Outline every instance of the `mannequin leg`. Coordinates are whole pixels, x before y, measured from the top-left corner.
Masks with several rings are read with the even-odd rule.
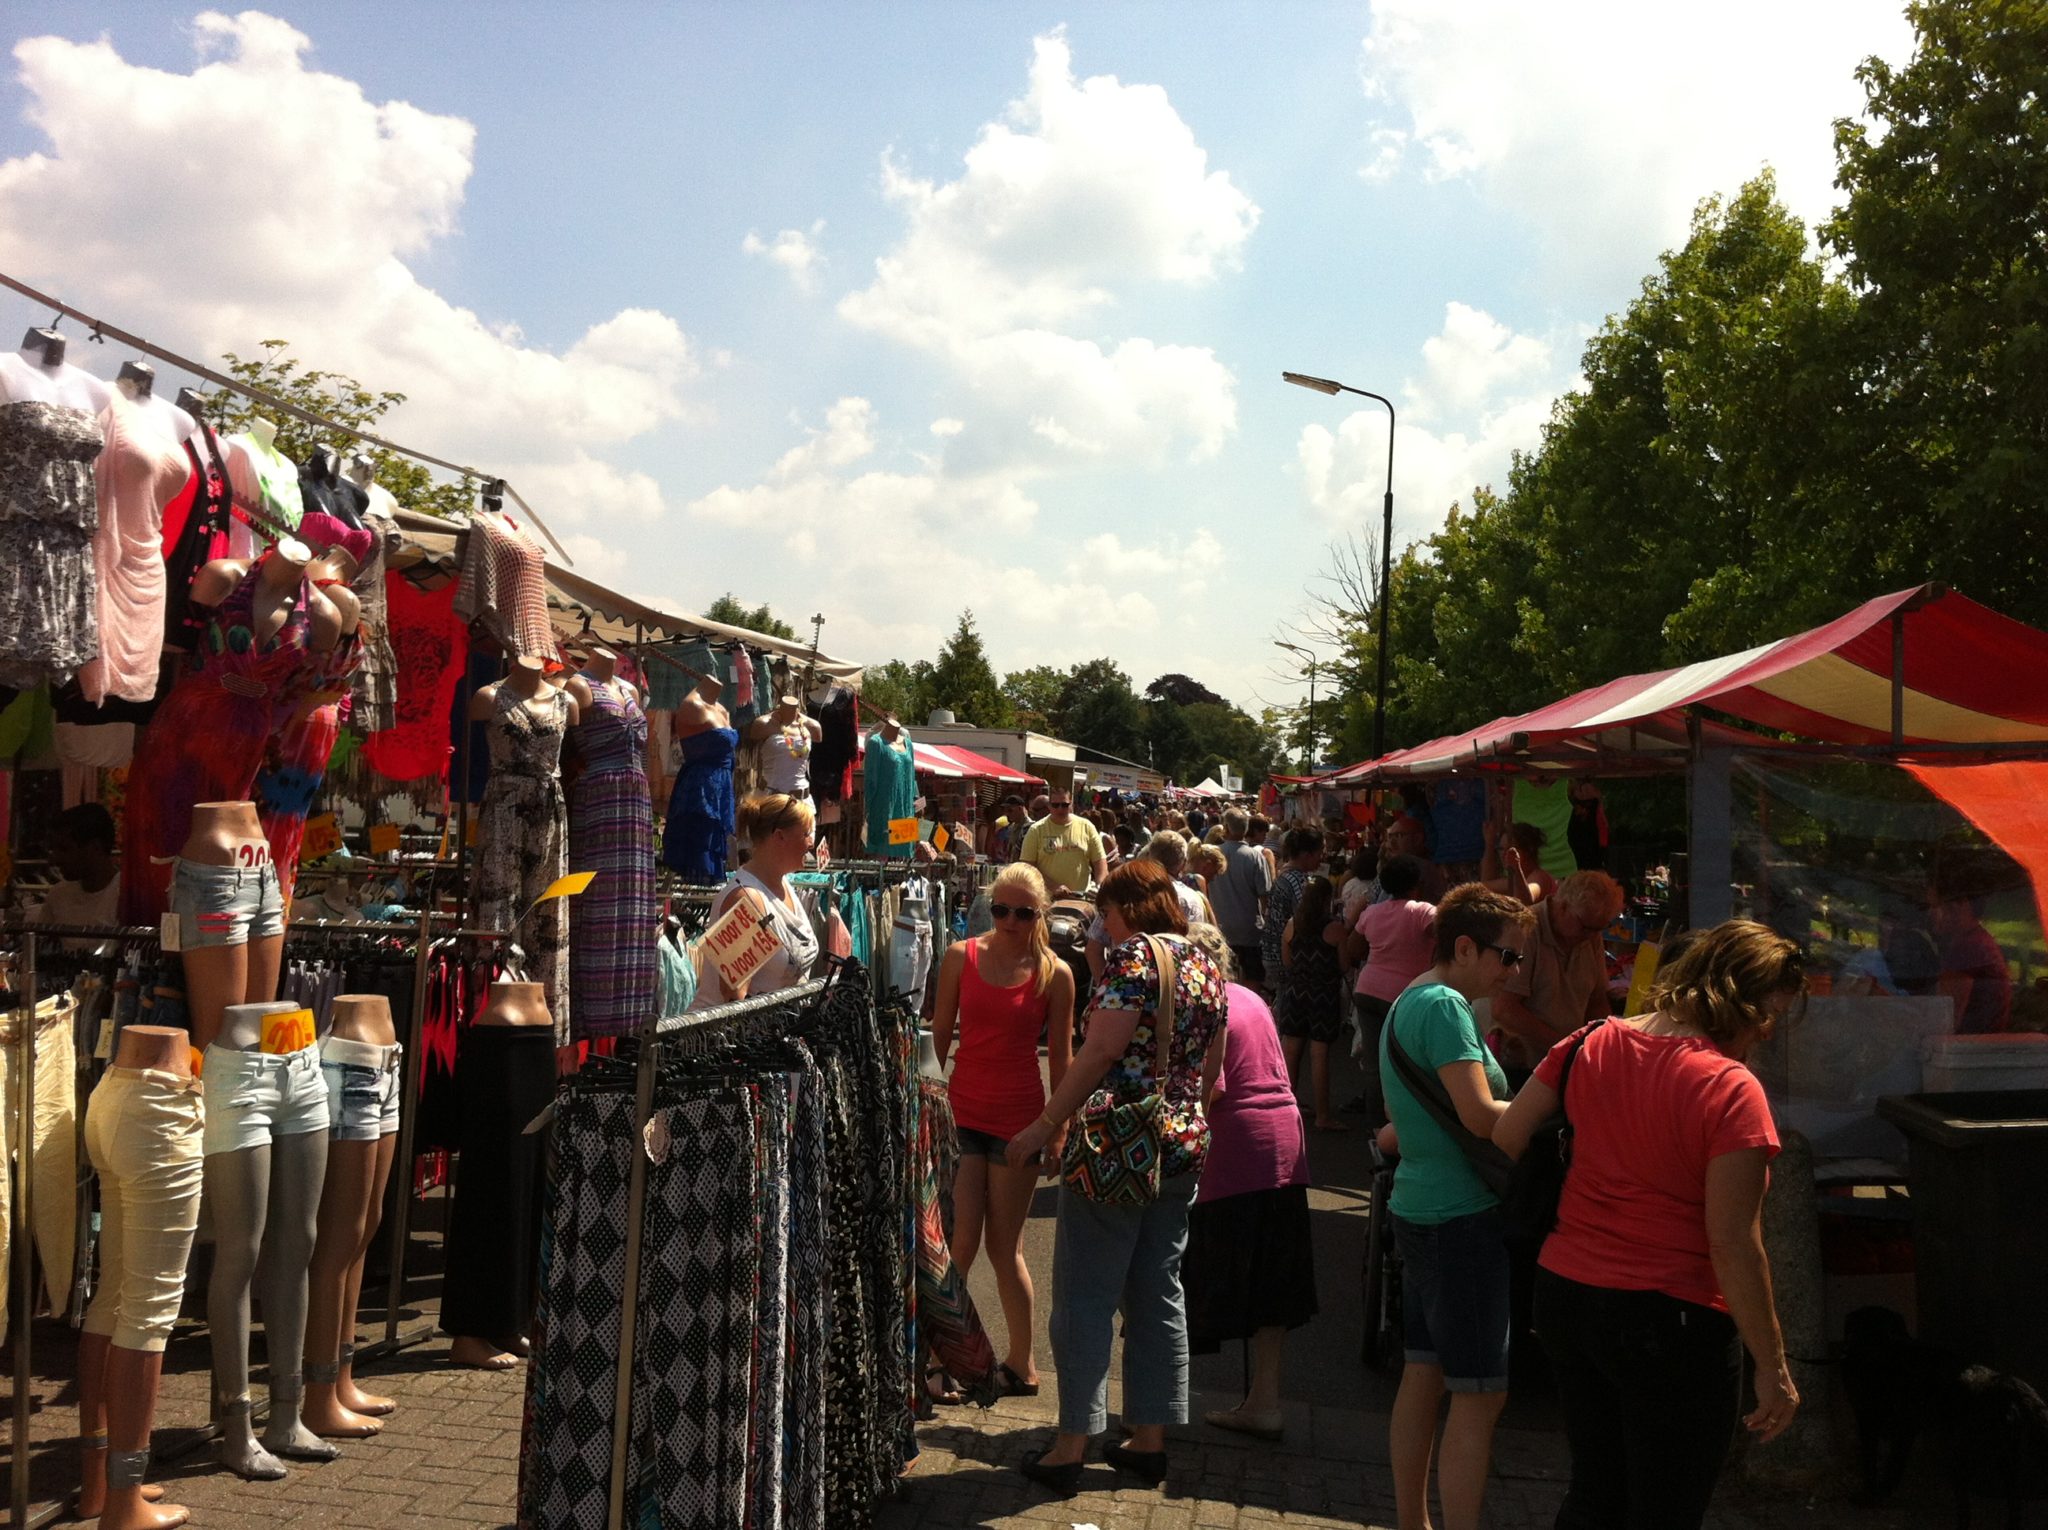
[[[389,1179],[396,1161],[398,1136],[389,1132],[378,1140],[361,1240],[347,1271],[342,1311],[344,1319],[341,1337],[342,1348],[337,1397],[353,1413],[376,1417],[395,1412],[397,1405],[392,1399],[362,1391],[356,1384],[353,1373],[354,1336],[367,1251],[379,1227]]]
[[[272,1144],[264,1144],[208,1156],[204,1163],[205,1189],[215,1231],[215,1260],[208,1292],[208,1321],[211,1331],[214,1396],[221,1435],[220,1460],[241,1477],[274,1481],[287,1475],[283,1464],[257,1444],[252,1427],[249,1385],[250,1293],[264,1238],[270,1192]]]
[[[227,1005],[247,1002],[245,995],[250,985],[250,945],[198,947],[182,954],[193,1045],[202,1049],[216,1037]]]
[[[309,1266],[313,1252],[329,1148],[329,1133],[323,1128],[273,1139],[268,1214],[261,1272],[271,1408],[262,1443],[272,1453],[292,1459],[331,1460],[340,1452],[324,1443],[301,1422],[302,1368],[307,1326]]]
[[[110,1446],[105,1473],[106,1499],[99,1516],[102,1530],[170,1530],[189,1521],[189,1511],[182,1506],[149,1501],[139,1475],[146,1465],[163,1358],[161,1351],[149,1352],[110,1345],[107,1350],[105,1403]]]
[[[106,1475],[109,1433],[107,1409],[107,1372],[112,1345],[109,1335],[82,1332],[80,1338],[77,1361],[80,1427],[81,1482],[75,1505],[76,1517],[83,1519],[99,1518],[106,1502]],[[165,1493],[161,1486],[146,1484],[140,1490],[144,1502],[160,1502]]]
[[[285,937],[281,935],[251,939],[247,945],[247,965],[241,995],[228,1002],[243,1003],[261,1003],[276,1000],[279,990]]]
[[[380,1141],[337,1141],[330,1143],[328,1169],[320,1205],[316,1241],[309,1271],[309,1311],[306,1342],[304,1423],[315,1435],[352,1437],[372,1432],[368,1420],[341,1403],[337,1397],[342,1347],[352,1338],[353,1314],[348,1302],[349,1276],[371,1214],[370,1193]]]

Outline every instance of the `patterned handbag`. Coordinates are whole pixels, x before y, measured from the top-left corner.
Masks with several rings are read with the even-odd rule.
[[[1154,1022],[1154,1091],[1137,1099],[1119,1100],[1111,1087],[1099,1088],[1084,1105],[1062,1156],[1062,1181],[1078,1195],[1105,1204],[1144,1205],[1156,1200],[1160,1191],[1163,1154],[1156,1121],[1166,1102],[1157,1086],[1159,1049],[1172,1034],[1178,966],[1170,949],[1156,937],[1147,935],[1160,979],[1160,999]]]

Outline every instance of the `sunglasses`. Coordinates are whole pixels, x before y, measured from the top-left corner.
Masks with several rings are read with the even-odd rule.
[[[1055,801],[1050,804],[1050,810],[1055,812],[1071,810],[1072,802],[1062,801]]]
[[[1524,959],[1525,955],[1523,951],[1501,945],[1490,945],[1481,948],[1495,952],[1504,968],[1511,969],[1519,965]]]
[[[995,920],[1002,921],[1013,917],[1024,923],[1034,922],[1039,916],[1040,911],[1035,905],[1013,906],[999,902],[991,902],[990,913]]]

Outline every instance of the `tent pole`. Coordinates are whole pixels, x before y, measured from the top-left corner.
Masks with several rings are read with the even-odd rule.
[[[1905,628],[1903,612],[1894,612],[1890,619],[1892,652],[1891,681],[1891,742],[1895,749],[1903,746],[1903,718],[1905,647]]]

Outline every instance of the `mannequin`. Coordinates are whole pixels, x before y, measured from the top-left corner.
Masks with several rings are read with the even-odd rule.
[[[890,844],[889,822],[913,816],[916,810],[915,756],[913,741],[894,713],[887,714],[882,725],[868,735],[864,748],[863,791],[867,806],[866,848],[871,855],[900,858],[911,858],[915,846]]]
[[[253,419],[245,433],[229,437],[222,442],[236,507],[271,537],[296,534],[306,508],[300,489],[298,466],[276,448],[277,425],[267,419]],[[236,527],[236,537],[247,537],[247,527]]]
[[[721,700],[722,684],[714,677],[691,671],[699,683],[675,713],[674,732],[680,749],[681,766],[672,787],[662,851],[664,863],[687,882],[698,886],[717,885],[723,880],[736,811],[733,770],[739,737]]]
[[[277,992],[284,938],[282,900],[255,804],[248,802],[210,802],[192,806],[190,831],[180,849],[174,872],[170,906],[185,975],[193,1045],[203,1050],[215,1039],[228,1006],[263,1003]],[[219,917],[224,904],[232,906],[233,919]]]
[[[804,714],[796,696],[783,695],[772,710],[749,725],[747,739],[761,746],[764,780],[769,790],[808,798],[810,794],[809,759],[813,745],[823,737],[822,724]]]
[[[492,770],[478,818],[479,861],[476,882],[480,918],[485,928],[516,930],[527,973],[544,985],[560,1046],[569,1046],[568,916],[562,899],[536,900],[566,869],[567,810],[558,768],[563,741],[582,714],[574,692],[589,696],[588,684],[577,678],[560,688],[545,681],[541,659],[525,654],[514,661],[506,679],[480,689],[470,703],[469,720],[486,722]]]
[[[357,452],[350,455],[346,472],[350,481],[365,492],[369,502],[365,517],[395,520],[398,506],[394,496],[374,480],[374,462],[365,453]]]
[[[396,503],[389,491],[374,483],[370,459],[358,453],[351,456],[345,476],[352,493],[360,496],[361,522],[371,535],[347,584],[359,600],[362,659],[351,681],[350,725],[359,735],[379,732],[397,726],[398,663],[390,641],[386,571],[404,566],[404,539],[395,522]],[[414,548],[413,562],[420,553]]]
[[[117,376],[115,387],[120,395],[156,420],[164,431],[174,436],[181,446],[198,430],[198,416],[180,404],[169,403],[154,394],[155,370],[143,361],[125,362]]]
[[[188,1034],[173,1028],[131,1025],[122,1029],[115,1057],[88,1104],[85,1146],[102,1180],[102,1281],[85,1321],[77,1355],[82,1475],[77,1507],[79,1518],[98,1518],[108,1530],[170,1530],[190,1518],[182,1506],[161,1503],[162,1489],[144,1486],[165,1339],[173,1325],[198,1212],[203,1108],[192,1076]]]
[[[353,1378],[354,1337],[365,1255],[376,1232],[398,1141],[402,1051],[386,998],[380,995],[339,995],[331,1005],[329,1034],[321,1046],[321,1063],[330,1102],[331,1136],[311,1268],[305,1363],[306,1397],[301,1416],[307,1428],[322,1436],[361,1437],[381,1429],[377,1419],[396,1410],[394,1401],[363,1392]]]
[[[285,1001],[229,1005],[205,1054],[205,1076],[215,1085],[204,1128],[205,1188],[217,1244],[207,1303],[221,1461],[243,1478],[273,1481],[287,1474],[280,1458],[330,1461],[339,1452],[312,1433],[301,1420],[302,1372],[289,1368],[304,1352],[311,1262],[329,1147],[329,1101],[310,1012]],[[250,1294],[261,1261],[271,1411],[260,1445],[253,1434],[249,1390]]]
[[[115,396],[108,385],[82,368],[65,362],[66,344],[63,335],[54,329],[32,329],[26,334],[19,352],[0,356],[0,402],[39,402],[83,410],[97,416]]]
[[[523,1130],[550,1100],[554,1083],[551,1053],[554,1024],[539,983],[498,982],[490,988],[485,1009],[463,1035],[456,1073],[460,1101],[460,1171],[450,1216],[441,1326],[452,1336],[450,1363],[492,1370],[508,1369],[526,1354],[537,1277],[545,1138]]]
[[[609,649],[593,645],[580,682],[589,702],[578,701],[581,720],[571,735],[582,766],[569,790],[569,863],[575,870],[597,872],[593,885],[569,904],[573,1033],[578,1039],[631,1034],[648,1020],[656,1004],[659,955],[647,934],[658,922],[651,799],[645,769],[648,722],[638,690],[617,676],[617,658]]]

